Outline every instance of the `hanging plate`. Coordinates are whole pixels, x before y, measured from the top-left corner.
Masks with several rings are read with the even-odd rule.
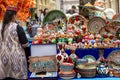
[[[49,12],[48,12],[46,16],[45,16],[43,20],[43,24],[45,24],[49,22],[51,22],[56,19],[60,18],[64,20],[66,22],[67,19],[65,15],[62,11],[58,10],[53,10]]]
[[[112,26],[116,28],[120,28],[120,20],[114,20],[109,24],[107,25]]]
[[[48,12],[46,16],[44,17],[43,22],[44,25],[49,23],[53,23],[55,26],[57,31],[62,30],[64,31],[66,29],[66,25],[67,19],[64,13],[58,10],[53,10],[49,12]]]
[[[91,19],[90,19],[88,23],[88,29],[90,33],[99,33],[100,29],[105,26],[106,26],[106,21],[103,19],[99,17],[95,17]]]
[[[68,23],[74,24],[76,21],[80,21],[81,25],[82,24],[86,21],[86,18],[81,15],[74,15],[70,17]]]

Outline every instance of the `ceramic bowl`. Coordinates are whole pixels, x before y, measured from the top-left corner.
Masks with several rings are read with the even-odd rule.
[[[72,71],[74,67],[74,64],[70,63],[64,63],[60,64],[60,69],[63,71]]]
[[[96,75],[96,68],[92,68],[94,69],[78,69],[78,73],[82,74],[81,75],[81,77],[95,77]]]

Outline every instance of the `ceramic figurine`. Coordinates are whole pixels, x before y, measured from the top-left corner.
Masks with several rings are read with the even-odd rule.
[[[96,34],[95,37],[96,37],[95,41],[97,42],[93,45],[96,47],[97,45],[97,48],[101,48],[102,46],[101,39],[102,41],[102,36],[100,34]]]
[[[75,25],[71,24],[68,24],[67,28],[66,33],[74,33],[75,31]]]
[[[41,36],[43,32],[42,28],[37,28],[37,35],[40,36]]]
[[[89,46],[87,42],[84,43],[84,47],[85,49],[89,48]]]
[[[95,15],[93,16],[98,17],[103,17],[101,18],[106,19],[106,17],[104,12],[105,8],[105,4],[104,0],[96,0],[94,4],[94,5],[96,9],[94,12]]]
[[[55,35],[54,33],[50,35],[50,40],[49,38],[50,43],[56,44],[57,43],[56,38],[56,33]]]
[[[63,33],[58,34],[60,35],[58,39],[58,44],[66,44],[67,39],[65,34]]]
[[[71,48],[71,52],[70,56],[72,59],[74,63],[75,63],[78,58],[79,57],[75,54],[76,46],[72,46]]]
[[[102,45],[103,43],[104,48],[109,48],[110,40],[111,39],[108,38],[104,39]]]
[[[68,55],[64,50],[63,48],[61,51],[61,55],[62,54],[64,58],[63,62],[67,62],[68,58]]]
[[[80,30],[76,30],[74,35],[74,39],[76,42],[77,43],[82,42],[82,38],[81,31]]]
[[[85,31],[87,30],[87,27],[84,25],[82,25],[82,30]]]
[[[50,36],[46,33],[42,34],[42,44],[46,44],[49,43],[48,36]]]
[[[68,33],[67,36],[68,34],[67,40],[68,44],[72,44],[73,42],[73,33]]]
[[[99,47],[98,46],[96,42],[95,42],[93,46],[95,48]]]
[[[90,37],[89,38],[88,42],[91,43],[92,43],[92,46],[95,42],[95,39],[93,34],[92,34],[88,36]]]
[[[42,40],[40,39],[38,35],[35,35],[34,37],[34,41],[33,39],[32,44],[40,44]]]
[[[89,42],[88,44],[88,48],[93,48],[93,46],[92,42]]]

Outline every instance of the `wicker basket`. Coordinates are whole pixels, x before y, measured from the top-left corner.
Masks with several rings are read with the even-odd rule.
[[[81,77],[95,77],[96,75],[96,68],[92,69],[78,69],[78,73],[82,74],[81,75]]]

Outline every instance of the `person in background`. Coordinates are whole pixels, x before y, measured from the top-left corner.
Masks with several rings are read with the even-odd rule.
[[[43,11],[41,8],[39,11],[39,20],[38,18],[40,26],[41,27],[43,20],[44,16]]]
[[[36,12],[35,14],[35,18],[38,22],[38,16]]]
[[[31,18],[29,17],[27,17],[26,22],[26,26],[29,26],[30,24]]]
[[[45,8],[43,13],[45,17],[45,15],[49,12],[49,9],[47,8]]]
[[[77,13],[76,10],[76,6],[73,5],[70,10],[69,10],[65,13],[69,14],[72,14]]]
[[[28,41],[26,37],[25,33],[22,27],[18,25],[15,21],[16,21],[17,8],[13,7],[7,7],[6,12],[5,12],[2,24],[0,27],[0,79],[8,78],[21,79],[27,79],[27,62],[24,50],[25,46],[26,48],[28,44]]]

